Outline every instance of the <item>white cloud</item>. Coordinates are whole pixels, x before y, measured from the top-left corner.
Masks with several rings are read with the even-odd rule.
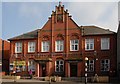
[[[65,4],[65,9],[68,9],[71,16],[72,14],[73,18],[78,25],[94,25],[109,29],[115,31],[117,31],[118,21],[118,9],[116,8],[118,8],[117,4],[119,3],[111,2],[70,2],[69,4],[68,2],[66,6]],[[36,22],[38,23],[42,22],[43,25],[47,20],[47,19],[50,15],[53,9],[51,9],[52,7],[55,8],[55,3],[53,4],[49,2],[47,3],[40,2],[42,3],[30,3],[24,4],[26,3],[21,3],[21,4],[19,8],[19,12],[20,12],[19,14],[24,17],[30,18],[32,17],[37,18]],[[64,4],[66,2],[63,2],[63,6]]]
[[[67,2],[118,2],[120,0],[28,0],[30,1],[26,0],[0,0],[3,2],[60,2],[58,1]]]
[[[115,3],[111,2],[83,2],[79,3],[70,3],[69,2],[68,7],[70,14],[72,14],[73,18],[77,24],[82,25],[95,25],[100,26],[104,28],[110,28],[108,29],[112,30],[116,31],[117,30],[118,20],[117,3],[113,2]]]

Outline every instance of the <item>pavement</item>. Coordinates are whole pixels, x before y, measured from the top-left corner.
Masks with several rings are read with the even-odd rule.
[[[9,79],[0,79],[1,83],[2,84],[86,84],[82,82],[80,82],[66,81],[56,82],[42,81],[34,79],[21,79],[17,80]],[[89,84],[120,84],[120,83],[86,83]]]

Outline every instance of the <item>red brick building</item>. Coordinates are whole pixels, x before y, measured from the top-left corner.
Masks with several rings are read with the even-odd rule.
[[[75,23],[70,15],[69,16],[68,10],[65,10],[63,5],[59,4],[52,13],[47,22],[41,29],[38,29],[24,34],[10,39],[10,47],[11,51],[10,64],[10,69],[12,73],[14,69],[15,70],[17,71],[17,74],[22,73],[27,74],[27,72],[31,69],[35,75],[35,76],[40,77],[44,76],[57,75],[68,77],[75,77],[84,76],[85,70],[85,57],[88,57],[89,60],[87,61],[88,65],[88,69],[87,72],[89,75],[93,75],[96,73],[99,75],[111,75],[111,76],[115,75],[116,71],[116,33],[111,31],[107,30],[94,26],[80,26]]]
[[[0,49],[0,55],[1,53],[0,58],[0,69],[1,71],[0,72],[4,72],[5,74],[9,74],[9,65],[10,51],[10,43],[7,41],[0,39],[0,46],[1,44]]]

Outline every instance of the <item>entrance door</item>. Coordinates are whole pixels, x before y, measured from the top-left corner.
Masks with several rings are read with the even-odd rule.
[[[45,77],[46,75],[46,65],[44,64],[42,64],[42,77]]]
[[[73,77],[77,77],[77,63],[70,63],[70,76]]]

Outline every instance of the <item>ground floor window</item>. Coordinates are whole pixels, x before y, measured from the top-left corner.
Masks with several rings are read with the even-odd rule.
[[[26,71],[26,66],[21,65],[17,65],[19,66],[16,66],[16,72],[19,72]]]
[[[62,60],[56,60],[55,65],[55,71],[58,72],[63,72],[64,70],[64,61]]]
[[[17,60],[13,62],[13,67],[17,68],[16,69],[16,72],[19,72],[26,71],[26,62],[24,61],[17,61]],[[12,65],[10,65],[10,69],[12,70]]]
[[[110,60],[108,59],[104,59],[102,60],[101,61],[101,71],[109,71],[110,65]]]
[[[13,63],[10,63],[9,68],[10,71],[13,71],[13,65],[14,67]]]
[[[89,60],[87,61],[88,69],[86,70],[90,71],[94,71],[94,60]]]
[[[28,71],[32,70],[32,72],[35,72],[35,61],[34,60],[30,60],[29,62],[28,60]]]

